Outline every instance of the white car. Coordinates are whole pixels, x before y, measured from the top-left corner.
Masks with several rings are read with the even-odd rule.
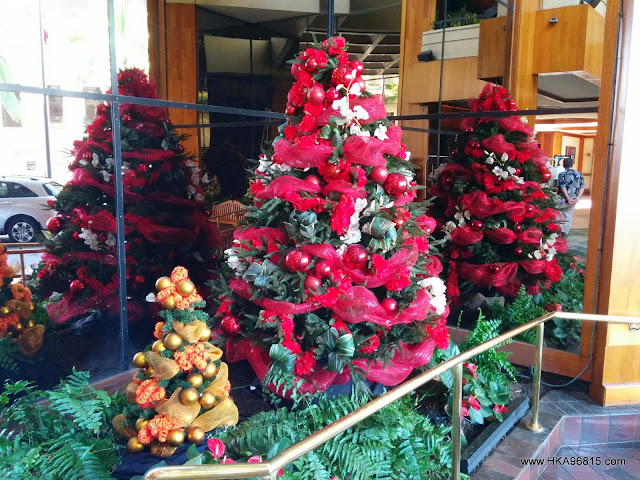
[[[20,243],[37,241],[37,237],[42,229],[46,229],[46,223],[54,214],[54,210],[47,207],[47,202],[54,199],[63,186],[47,178],[14,177],[0,176],[0,234],[7,234],[11,242],[20,242]]]

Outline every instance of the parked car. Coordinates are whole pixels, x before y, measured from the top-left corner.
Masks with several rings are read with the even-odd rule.
[[[47,208],[47,202],[54,199],[61,189],[61,185],[47,178],[14,177],[0,176],[0,234],[7,234],[11,242],[20,242],[20,243],[37,241],[42,229],[46,229],[46,223],[54,214],[54,210]]]

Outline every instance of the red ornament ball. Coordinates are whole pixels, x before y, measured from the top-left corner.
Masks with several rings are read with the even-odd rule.
[[[292,105],[290,105],[286,107],[285,112],[286,115],[291,116],[295,114],[296,110],[296,108]]]
[[[525,212],[527,213],[531,213],[534,209],[533,205],[529,204],[528,203],[525,207]]]
[[[144,164],[139,164],[137,168],[137,171],[141,173],[145,173],[147,170],[147,166]]]
[[[85,151],[83,155],[83,158],[87,160],[91,160],[92,158],[92,153],[89,151]]]
[[[373,181],[380,184],[384,183],[387,179],[389,175],[389,173],[386,167],[382,166],[378,166],[373,169],[370,176]]]
[[[327,90],[324,97],[330,101],[332,101],[340,99],[340,94],[336,89],[332,87]]]
[[[340,164],[338,163],[329,163],[325,169],[325,173],[324,176],[330,178],[335,178],[339,176],[342,172],[342,168]]]
[[[316,175],[307,175],[309,176],[305,177],[305,181],[309,182],[311,184],[315,185],[320,186],[321,181],[320,180]]]
[[[125,122],[130,122],[132,120],[130,115],[126,114],[122,116],[122,121]]]
[[[236,317],[232,315],[227,315],[221,320],[220,326],[223,332],[228,335],[236,335],[240,330],[240,326],[238,322]]]
[[[514,251],[515,251],[516,255],[522,255],[524,253],[522,248],[518,247],[516,247]]]
[[[319,289],[322,285],[322,281],[321,279],[314,275],[308,275],[305,279],[304,284],[305,288],[311,291],[314,291]]]
[[[343,85],[347,83],[347,75],[351,73],[348,68],[344,65],[339,65],[332,71],[332,83],[335,85],[343,84]]]
[[[78,296],[82,294],[84,292],[85,288],[85,283],[80,280],[72,280],[74,281],[70,282],[69,289],[72,295],[74,296]]]
[[[293,249],[287,253],[285,259],[285,263],[288,269],[295,272],[301,272],[306,270],[311,262],[311,258],[309,254],[301,250],[297,249]]]
[[[408,183],[407,179],[403,174],[396,172],[389,174],[384,184],[385,191],[389,194],[393,196],[398,196],[406,192],[408,188]]]
[[[548,181],[551,179],[551,172],[548,170],[543,170],[541,174],[543,180]]]
[[[393,315],[397,312],[398,306],[397,302],[395,299],[391,298],[384,298],[380,304],[388,315]]]
[[[75,231],[77,232],[73,232],[72,237],[72,238],[77,241],[82,239],[81,238],[79,232]]]
[[[308,101],[313,104],[321,104],[324,102],[326,94],[324,90],[321,86],[316,85],[310,88],[308,92]]]
[[[396,217],[394,220],[394,224],[399,228],[403,226],[406,222],[406,218],[404,217]]]
[[[305,68],[310,71],[314,71],[317,67],[317,62],[314,58],[310,58],[306,60],[305,64]]]
[[[183,152],[184,150],[184,146],[182,145],[178,145],[177,149],[178,149],[179,152]]]
[[[322,279],[323,278],[329,277],[332,272],[332,268],[329,262],[322,260],[324,261],[321,261],[317,262],[314,268],[314,272],[316,276]]]
[[[344,253],[343,260],[346,267],[350,269],[359,269],[363,268],[366,264],[368,259],[368,253],[365,247],[362,246],[362,245],[356,244],[348,246]]]
[[[471,224],[471,228],[476,231],[478,231],[482,230],[483,226],[484,226],[482,221],[478,220],[474,220]]]
[[[46,224],[47,229],[50,233],[55,234],[59,233],[61,231],[63,224],[62,218],[58,216],[54,216],[49,219]]]
[[[362,62],[358,60],[353,60],[348,63],[349,67],[353,70],[359,75],[361,75],[364,70],[364,66]]]
[[[514,231],[518,233],[522,231],[523,228],[521,224],[515,224],[514,227]]]
[[[492,264],[489,268],[490,271],[495,274],[495,273],[499,273],[497,272],[501,271],[501,266],[497,264]]]

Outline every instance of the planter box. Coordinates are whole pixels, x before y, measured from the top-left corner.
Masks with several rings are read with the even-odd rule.
[[[542,10],[572,6],[580,5],[583,4],[582,0],[542,0]],[[603,16],[605,16],[607,0],[601,0],[599,4],[595,8],[596,12]]]
[[[475,24],[466,26],[446,28],[444,52],[444,60],[453,58],[478,57],[480,24]],[[442,36],[442,30],[423,32],[422,43],[422,51],[431,50],[435,60],[441,60]]]
[[[490,454],[504,438],[527,413],[529,409],[529,398],[525,397],[512,402],[507,406],[509,411],[503,422],[495,421],[491,423],[462,451],[461,458],[461,472],[467,474],[474,472],[478,467]]]

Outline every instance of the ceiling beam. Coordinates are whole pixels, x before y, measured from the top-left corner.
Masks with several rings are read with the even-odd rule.
[[[380,75],[384,73],[392,67],[397,63],[399,62],[400,57],[399,53],[398,55],[396,55],[394,59],[387,63],[382,69],[377,72],[377,75]]]
[[[386,36],[385,34],[381,34],[377,36],[360,57],[359,59],[361,62],[366,59],[366,58]]]

